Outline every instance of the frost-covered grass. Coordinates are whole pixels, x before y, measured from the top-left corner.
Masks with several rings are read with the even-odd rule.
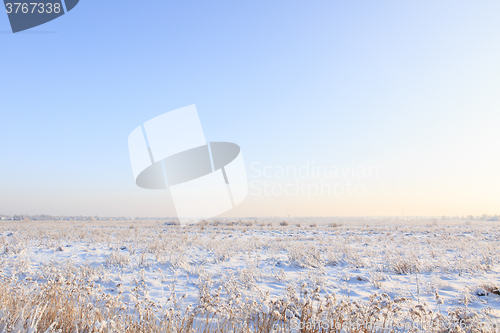
[[[496,222],[468,223],[447,221],[446,225],[424,222],[411,226],[411,222],[345,223],[309,220],[299,221],[253,221],[211,221],[192,226],[173,226],[151,221],[80,222],[76,221],[44,222],[7,221],[0,223],[0,332],[40,332],[60,330],[64,332],[185,332],[191,331],[246,332],[294,331],[299,326],[306,332],[327,332],[331,331],[362,332],[383,331],[381,327],[407,332],[411,326],[422,331],[457,332],[465,328],[480,332],[493,332],[500,321],[500,224]]]

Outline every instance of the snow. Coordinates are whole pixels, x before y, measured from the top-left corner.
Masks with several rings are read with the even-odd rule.
[[[223,297],[262,302],[263,295],[269,295],[260,307],[265,314],[272,312],[272,308],[267,302],[278,299],[286,300],[290,291],[308,287],[322,296],[332,295],[352,301],[369,301],[373,294],[386,294],[390,299],[405,298],[427,305],[436,312],[459,307],[480,311],[488,309],[495,320],[500,318],[500,295],[493,291],[500,286],[500,224],[494,221],[465,224],[461,221],[449,221],[445,224],[409,221],[336,224],[304,222],[299,227],[292,221],[282,226],[277,222],[253,220],[228,224],[211,222],[190,226],[167,226],[163,222],[145,221],[87,221],[32,221],[28,222],[4,221],[0,222],[0,276],[6,279],[44,283],[50,278],[67,279],[83,275],[106,294],[119,295],[131,312],[138,299],[148,299],[161,306],[174,302],[182,309],[199,304],[200,295],[218,293]],[[288,309],[284,312],[287,318],[294,318],[294,313]],[[296,302],[302,307],[307,300],[300,298]]]

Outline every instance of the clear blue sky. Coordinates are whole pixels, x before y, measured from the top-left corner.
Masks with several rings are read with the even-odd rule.
[[[247,167],[254,162],[269,166],[305,165],[308,161],[327,166],[377,165],[379,173],[376,179],[363,180],[367,193],[357,198],[288,198],[292,215],[399,215],[403,208],[408,215],[496,214],[500,196],[500,61],[500,3],[496,1],[319,1],[274,0],[260,1],[192,1],[110,2],[83,0],[69,14],[23,33],[11,34],[6,13],[0,15],[0,214],[25,213],[152,216],[171,214],[164,194],[135,187],[128,155],[127,136],[136,126],[160,114],[195,103],[208,141],[233,141],[241,146]],[[268,215],[277,198],[249,198],[235,215]]]

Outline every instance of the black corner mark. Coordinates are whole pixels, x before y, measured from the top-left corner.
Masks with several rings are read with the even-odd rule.
[[[5,7],[11,26],[13,33],[29,29],[40,25],[55,19],[65,14],[63,5],[61,0],[4,0]],[[66,10],[69,11],[72,9],[78,4],[79,0],[65,0]]]

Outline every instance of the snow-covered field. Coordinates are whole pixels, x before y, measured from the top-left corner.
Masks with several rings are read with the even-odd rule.
[[[60,329],[64,332],[103,331],[161,331],[170,332],[212,329],[222,331],[296,331],[315,332],[430,331],[470,331],[496,332],[500,320],[500,222],[428,221],[381,221],[339,222],[311,219],[300,220],[262,220],[212,221],[190,226],[167,225],[161,221],[1,221],[0,226],[0,332],[31,332]]]

